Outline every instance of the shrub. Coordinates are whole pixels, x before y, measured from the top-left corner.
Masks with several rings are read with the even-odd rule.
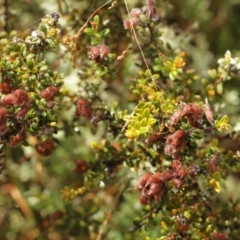
[[[240,208],[237,191],[231,190],[240,168],[238,145],[238,109],[228,102],[233,99],[238,103],[237,83],[240,67],[240,61],[228,51],[211,65],[199,58],[197,54],[210,54],[207,50],[202,53],[196,42],[200,37],[193,31],[184,29],[183,24],[172,24],[179,15],[173,10],[180,5],[149,0],[144,3],[137,1],[130,6],[124,1],[87,1],[78,4],[81,8],[58,2],[61,15],[55,11],[43,17],[36,30],[15,32],[8,31],[7,20],[0,39],[1,55],[0,68],[1,74],[0,91],[1,95],[0,118],[1,140],[1,191],[8,194],[0,198],[2,216],[0,220],[3,230],[0,234],[2,239],[199,239],[238,239],[240,225],[239,218]],[[194,43],[194,36],[197,36],[195,45],[186,39],[190,37]]]

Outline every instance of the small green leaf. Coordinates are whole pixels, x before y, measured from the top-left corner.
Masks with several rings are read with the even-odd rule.
[[[153,80],[156,80],[160,78],[160,75],[159,74],[155,74],[153,75],[152,76]]]
[[[140,127],[139,132],[142,134],[148,133],[150,130],[148,126],[146,127]]]
[[[213,139],[213,141],[211,143],[211,147],[215,148],[216,147],[218,146],[218,139]]]
[[[147,124],[147,119],[145,118],[143,118],[140,123],[141,127],[145,127]]]
[[[220,120],[220,124],[227,124],[229,119],[228,120],[228,116],[226,115],[224,115]]]
[[[178,74],[177,71],[171,71],[169,75],[169,77],[172,81],[176,79]]]
[[[48,66],[47,65],[43,65],[39,70],[41,72],[43,72],[47,70],[48,68]]]
[[[39,26],[39,31],[44,33],[45,35],[47,32],[47,28],[45,23],[41,23]]]
[[[227,115],[225,115],[219,120],[217,120],[214,122],[216,127],[218,131],[226,130],[227,131],[232,131],[232,127],[229,123],[228,125],[228,120],[229,120]]]
[[[26,57],[27,60],[33,58],[35,58],[36,55],[34,54],[28,54]]]
[[[215,69],[211,69],[209,70],[208,71],[208,75],[213,79],[217,78],[217,70]]]
[[[95,32],[94,31],[92,28],[86,28],[84,31],[86,34],[91,35]]]
[[[99,25],[100,19],[98,15],[96,15],[93,20],[93,22],[97,24],[98,25]]]
[[[28,59],[27,61],[27,65],[29,69],[32,69],[34,65],[33,60],[32,59]]]
[[[110,29],[107,28],[103,30],[100,32],[100,36],[101,34],[104,38],[106,36],[110,33]]]
[[[219,172],[215,172],[213,175],[213,178],[218,181],[222,180],[221,179],[221,176]]]
[[[223,93],[223,83],[221,82],[222,83],[218,83],[216,87],[217,91],[218,94],[222,95]]]
[[[145,108],[142,114],[144,117],[148,118],[150,116],[150,112],[149,108]]]
[[[94,45],[95,46],[99,44],[100,42],[100,40],[95,38],[96,39],[91,40],[91,45]]]
[[[16,59],[13,65],[14,65],[14,69],[15,68],[19,67],[21,63],[19,59]]]
[[[116,111],[118,108],[118,102],[114,102],[113,107],[114,110]]]
[[[160,65],[156,65],[153,67],[154,71],[161,71],[163,67]]]
[[[148,125],[151,125],[155,124],[157,120],[153,118],[149,118],[148,121]]]
[[[145,71],[145,76],[147,77],[151,76],[151,72],[149,68],[148,70]]]

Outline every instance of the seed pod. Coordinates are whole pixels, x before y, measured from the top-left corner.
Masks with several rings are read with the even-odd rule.
[[[168,169],[170,170],[167,170],[163,172],[162,173],[161,177],[161,181],[165,183],[171,180],[172,180],[172,179],[174,176],[174,171],[172,169]]]
[[[152,175],[151,173],[145,173],[139,180],[137,187],[138,190],[140,191],[146,186]]]
[[[124,27],[128,29],[131,29],[132,25],[135,26],[136,26],[140,25],[141,21],[140,16],[142,12],[142,10],[138,8],[135,8],[131,10],[130,15],[131,19],[126,19],[124,22]]]
[[[54,149],[55,145],[53,139],[46,139],[45,141],[36,145],[35,147],[38,153],[42,156],[47,156],[51,154]]]
[[[147,205],[149,201],[147,197],[142,195],[141,195],[139,200],[142,205]]]
[[[4,134],[9,128],[6,123],[1,123],[0,126],[0,130],[1,134]]]
[[[79,98],[75,103],[76,109],[76,115],[79,116],[84,117],[90,119],[92,114],[92,110],[90,105],[87,100],[83,98]]]
[[[191,114],[191,104],[189,103],[190,104],[185,104],[183,107],[182,111],[184,116],[189,115],[187,114]]]
[[[162,173],[158,172],[154,174],[148,173],[144,174],[140,179],[138,183],[137,189],[141,192],[140,202],[144,205],[151,201],[156,200],[154,201],[159,201],[161,200],[164,193],[164,185],[162,180],[161,179],[161,174]]]
[[[26,138],[26,131],[24,126],[16,135],[10,138],[9,143],[10,146],[14,147],[18,145],[23,142]]]
[[[16,105],[22,105],[26,103],[26,102],[30,100],[29,99],[28,95],[26,91],[22,89],[18,89],[16,90],[12,93],[16,99],[15,102]]]
[[[197,116],[200,117],[202,115],[203,111],[202,107],[195,103],[192,103],[190,104],[191,108],[191,112],[196,118]]]
[[[149,196],[152,196],[150,195],[154,196],[158,195],[162,188],[160,181],[159,183],[152,183],[150,186],[148,193]]]
[[[228,240],[229,239],[227,234],[222,232],[215,232],[211,234],[214,240]]]
[[[185,168],[182,167],[176,170],[178,171],[176,173],[178,178],[182,180],[186,179],[188,174],[188,173]]]
[[[124,24],[123,24],[125,29],[130,29],[131,27],[131,21],[129,19],[125,19],[127,20],[124,20]]]
[[[11,93],[11,92],[13,89],[12,85],[9,83],[5,82],[1,82],[0,85],[0,92],[4,94],[6,94]]]
[[[189,224],[184,224],[186,225],[180,224],[178,226],[178,231],[181,233],[188,231],[189,227],[190,227]]]
[[[47,101],[53,101],[56,94],[58,93],[59,89],[59,88],[54,86],[50,86],[48,87],[41,92],[41,97],[45,99]]]
[[[155,5],[155,0],[147,0],[147,15],[150,20],[152,20],[155,14],[155,8],[154,3]]]
[[[108,56],[109,52],[110,52],[109,47],[104,44],[103,44],[98,47],[99,49],[99,53],[100,59],[102,59]]]
[[[0,124],[2,124],[6,122],[6,108],[4,107],[0,107]]]
[[[184,183],[181,179],[177,178],[173,178],[175,179],[172,179],[172,182],[175,187],[179,189],[180,188],[182,187]]]
[[[185,113],[181,110],[176,112],[170,117],[170,121],[172,125],[176,125],[180,120],[181,119],[183,118],[184,114]]]
[[[81,174],[87,171],[88,167],[86,161],[82,160],[83,159],[78,159],[75,163],[76,167],[75,168],[75,172],[79,174]]]
[[[186,132],[182,130],[177,130],[176,132],[172,134],[167,137],[165,146],[164,151],[166,155],[169,155],[173,157],[173,158],[178,157],[178,156],[183,150],[186,145],[187,141],[187,136],[188,136]]]
[[[141,15],[142,11],[140,8],[133,8],[130,13],[130,15],[132,18],[135,17],[139,17]]]
[[[206,97],[205,102],[205,115],[209,123],[214,127],[214,122],[213,113],[211,108],[208,102],[208,100]]]
[[[163,140],[163,134],[159,133],[154,133],[152,134],[147,138],[145,142],[150,145],[156,142]]]
[[[26,115],[30,108],[30,104],[28,101],[27,103],[21,106],[21,108],[16,115],[16,119],[20,119],[24,117]]]
[[[219,161],[219,157],[218,153],[215,153],[209,162],[209,168],[212,174],[216,172],[217,165]]]
[[[177,169],[182,167],[182,164],[180,160],[176,159],[175,160],[174,159],[172,163],[172,167],[176,172]]]
[[[100,52],[98,47],[94,46],[93,46],[89,48],[88,53],[89,58],[93,60],[93,59],[97,59],[100,55]]]
[[[203,129],[203,127],[201,123],[201,119],[200,118],[193,115],[194,114],[190,114],[188,115],[187,116],[188,120],[191,126],[195,128],[202,129]]]
[[[16,98],[13,94],[9,94],[5,96],[2,100],[3,105],[8,106],[14,105],[16,102]]]
[[[160,183],[161,181],[161,173],[160,172],[156,172],[156,173],[152,175],[149,181],[150,185],[152,183]]]

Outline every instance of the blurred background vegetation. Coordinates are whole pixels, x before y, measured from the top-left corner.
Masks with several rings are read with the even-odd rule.
[[[101,124],[90,127],[84,120],[74,127],[78,130],[73,132],[71,122],[74,112],[71,103],[63,100],[63,105],[67,104],[70,110],[63,112],[59,124],[62,129],[55,137],[59,142],[58,147],[49,157],[41,158],[33,151],[32,147],[19,146],[13,149],[7,149],[6,156],[6,165],[0,177],[0,240],[27,240],[40,239],[61,240],[68,239],[73,240],[104,239],[113,240],[144,239],[145,235],[152,239],[156,239],[159,235],[159,215],[155,218],[156,225],[151,227],[151,231],[145,230],[133,232],[129,232],[134,220],[142,215],[142,207],[139,202],[139,194],[135,189],[136,184],[139,174],[123,165],[114,177],[98,176],[98,186],[89,192],[69,202],[61,198],[61,190],[66,186],[73,188],[81,187],[86,176],[75,172],[76,160],[83,159],[87,162],[89,166],[102,167],[91,148],[91,143],[102,138],[104,134],[105,126]],[[221,1],[217,0],[158,0],[156,4],[156,10],[160,16],[160,26],[164,29],[161,39],[158,44],[168,44],[176,53],[183,49],[187,53],[189,65],[203,77],[207,77],[208,70],[217,66],[217,61],[228,49],[236,56],[240,56],[240,30],[239,26],[240,18],[240,0]],[[0,30],[9,32],[19,31],[18,36],[26,36],[37,27],[41,18],[46,14],[56,11],[61,15],[60,22],[63,34],[74,35],[96,9],[107,1],[103,0],[22,0],[16,1],[3,0],[1,4],[1,15]],[[103,101],[110,106],[114,102],[118,102],[122,109],[132,109],[134,105],[128,104],[129,86],[132,78],[137,75],[142,66],[141,59],[131,46],[125,60],[114,65],[115,73],[109,73],[106,77],[107,84],[101,85],[98,91]],[[128,47],[132,37],[124,30],[123,21],[127,16],[124,0],[117,0],[117,6],[109,10],[103,8],[98,13],[104,27],[111,29],[111,34],[105,39],[105,43],[110,47],[112,53],[119,55]],[[47,52],[45,57],[54,70],[65,74],[64,85],[78,94],[81,90],[78,77],[90,66],[84,60],[78,60],[76,69],[72,68],[69,54],[61,49]],[[224,83],[224,94],[217,96],[216,108],[220,108],[222,112],[228,114],[231,123],[237,132],[240,127],[239,121],[240,115],[239,102],[240,82],[238,76],[231,81]],[[239,175],[230,180],[228,191],[229,196],[239,198]],[[80,38],[81,58],[87,58],[87,48],[91,45],[89,37],[85,35]],[[224,139],[223,146],[240,150],[238,140]],[[131,0],[128,8],[140,7],[145,4],[145,0]],[[109,90],[105,91],[106,86]]]

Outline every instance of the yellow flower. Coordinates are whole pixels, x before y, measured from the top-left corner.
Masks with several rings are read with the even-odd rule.
[[[216,192],[218,193],[222,190],[221,189],[219,182],[214,179],[210,179],[212,180],[209,180],[209,184],[213,187]]]
[[[174,66],[177,68],[182,68],[185,64],[185,63],[181,57],[176,57],[174,60]]]
[[[68,188],[70,187],[65,186],[63,190],[61,192],[61,198],[65,199],[66,200],[72,200],[76,195],[76,191],[73,189]]]
[[[130,140],[134,140],[135,139],[137,135],[134,129],[128,129],[125,134],[126,137]]]
[[[57,28],[51,28],[47,30],[47,36],[50,37],[58,35],[60,32],[61,31]]]
[[[103,150],[104,149],[104,145],[101,143],[100,143],[93,141],[91,144],[91,148],[95,149],[96,150]]]
[[[82,195],[87,189],[88,188],[84,186],[75,190],[76,189],[70,189],[69,187],[65,186],[63,190],[61,192],[61,198],[66,199],[64,200],[69,200],[69,201],[73,199],[78,195]]]

